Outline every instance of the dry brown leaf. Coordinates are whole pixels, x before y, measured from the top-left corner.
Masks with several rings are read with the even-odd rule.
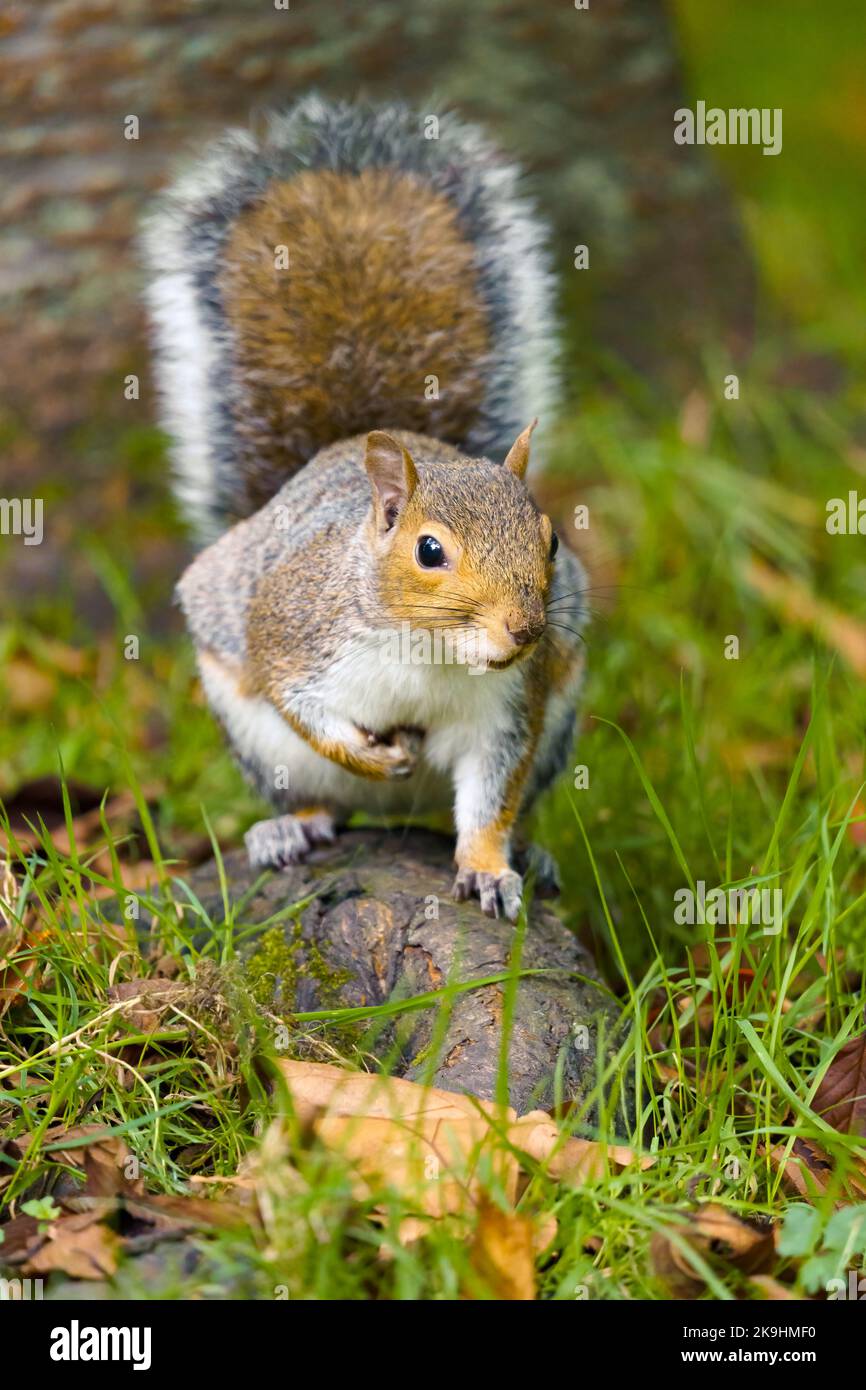
[[[773,1167],[781,1172],[783,1181],[788,1189],[807,1200],[813,1201],[824,1195],[834,1174],[835,1166],[829,1155],[810,1139],[796,1138],[788,1155],[786,1143],[776,1146],[768,1151],[768,1156]],[[849,1171],[846,1177],[838,1205],[845,1205],[846,1201],[863,1200],[866,1195],[866,1174]]]
[[[470,1215],[485,1199],[486,1188],[492,1176],[509,1203],[515,1204],[521,1175],[518,1152],[523,1151],[560,1181],[577,1185],[606,1173],[610,1166],[624,1168],[638,1160],[631,1149],[563,1137],[547,1112],[535,1111],[518,1121],[513,1110],[395,1078],[348,1072],[335,1065],[281,1059],[277,1064],[289,1091],[295,1117],[329,1149],[342,1155],[354,1169],[356,1198],[364,1200],[383,1187],[395,1188],[419,1210],[404,1238],[417,1238],[431,1219]],[[504,1128],[510,1147],[498,1142]],[[652,1158],[640,1160],[643,1167],[651,1166]]]
[[[41,820],[59,852],[69,854],[71,846],[66,821],[62,780],[57,777],[43,777],[27,783],[6,799],[7,810],[16,841],[24,848],[32,848],[40,843],[40,835],[31,828]],[[71,819],[72,833],[79,851],[88,848],[104,837],[102,819],[111,826],[116,837],[133,831],[141,832],[136,800],[132,792],[127,790],[107,799],[103,810],[103,792],[95,787],[69,779],[66,785],[73,814]],[[141,789],[145,801],[153,801],[160,790],[152,785]]]
[[[278,1059],[276,1064],[288,1087],[296,1116],[303,1125],[311,1125],[316,1118],[357,1116],[407,1120],[416,1118],[435,1119],[477,1117],[481,1114],[499,1115],[507,1123],[517,1118],[513,1110],[504,1111],[490,1102],[480,1102],[469,1097],[424,1086],[403,1079],[367,1073],[355,1073],[331,1064]]]
[[[775,1258],[775,1245],[772,1231],[743,1221],[723,1206],[714,1203],[700,1207],[689,1216],[688,1223],[675,1228],[676,1235],[711,1264],[717,1260],[734,1267],[746,1274],[753,1275],[766,1269]],[[674,1299],[695,1299],[706,1287],[700,1274],[680,1247],[665,1232],[656,1232],[651,1240],[650,1254],[653,1270]]]
[[[233,1201],[204,1199],[185,1195],[148,1194],[124,1140],[95,1125],[67,1129],[57,1125],[42,1137],[48,1144],[70,1146],[52,1148],[47,1158],[85,1171],[81,1190],[54,1198],[61,1213],[48,1223],[22,1213],[3,1226],[3,1261],[29,1275],[46,1275],[58,1271],[79,1279],[101,1279],[114,1273],[120,1253],[129,1245],[140,1248],[143,1240],[151,1244],[197,1229],[239,1229],[257,1221],[255,1212]],[[6,1142],[6,1156],[21,1159],[27,1151],[31,1136],[23,1135]],[[135,1225],[122,1237],[109,1224],[122,1211]]]
[[[25,990],[27,982],[38,971],[39,961],[36,948],[49,935],[48,928],[40,927],[37,913],[31,909],[26,910],[22,922],[14,914],[19,895],[19,884],[5,859],[0,865],[0,1019]]]
[[[544,1111],[531,1112],[509,1127],[509,1141],[543,1166],[552,1177],[573,1186],[579,1186],[588,1181],[603,1177],[611,1167],[622,1170],[639,1161],[641,1169],[652,1167],[655,1161],[650,1155],[639,1159],[632,1149],[625,1146],[607,1145],[578,1138],[563,1139],[558,1127]]]
[[[481,1204],[475,1229],[471,1257],[472,1266],[494,1297],[503,1301],[533,1301],[536,1296],[535,1251],[535,1225],[530,1219],[486,1201]]]
[[[559,1224],[555,1215],[550,1212],[539,1212],[533,1219],[533,1247],[536,1257],[541,1257],[549,1254],[559,1234]]]
[[[519,1169],[515,1155],[493,1142],[495,1134],[484,1115],[441,1117],[434,1114],[416,1115],[404,1120],[387,1117],[326,1116],[314,1123],[313,1130],[326,1147],[344,1156],[356,1172],[355,1196],[362,1199],[384,1186],[396,1189],[428,1216],[467,1215],[482,1197],[484,1186],[478,1171],[483,1154],[491,1161],[498,1185],[510,1202],[516,1201]]]
[[[844,1044],[832,1060],[813,1098],[812,1109],[838,1132],[862,1136],[866,1135],[866,1032]]]
[[[129,1214],[154,1225],[160,1230],[166,1232],[207,1227],[222,1229],[235,1229],[249,1226],[252,1218],[249,1207],[223,1199],[214,1200],[192,1196],[168,1194],[145,1194],[142,1198],[125,1199],[124,1206]]]
[[[25,1275],[44,1275],[58,1270],[78,1279],[100,1279],[115,1272],[120,1241],[115,1232],[101,1222],[99,1212],[84,1212],[64,1215],[49,1224],[43,1234],[43,1243],[20,1265]]]
[[[42,1147],[50,1146],[45,1155],[51,1161],[84,1171],[84,1185],[80,1195],[89,1198],[113,1198],[121,1195],[135,1196],[144,1192],[144,1184],[129,1148],[121,1137],[107,1134],[104,1127],[95,1124],[68,1128],[59,1124],[46,1130],[41,1139]],[[7,1141],[6,1152],[11,1158],[22,1159],[27,1152],[33,1139],[33,1134],[25,1133]],[[55,1147],[66,1144],[70,1147]]]
[[[92,1141],[84,1146],[83,1161],[85,1176],[85,1193],[91,1197],[130,1197],[144,1192],[144,1182],[139,1171],[139,1167],[122,1138],[100,1134],[98,1127],[84,1127],[69,1131],[63,1138],[67,1140],[92,1134]],[[71,1163],[76,1163],[76,1150],[70,1150]]]
[[[43,669],[24,653],[12,657],[4,663],[3,674],[7,705],[10,711],[38,712],[49,707],[57,694],[57,680],[53,674]]]
[[[434,1167],[455,1159],[476,1163],[482,1142],[504,1125],[510,1143],[545,1167],[553,1177],[573,1185],[604,1175],[610,1166],[622,1169],[638,1161],[632,1149],[563,1136],[546,1111],[534,1111],[518,1120],[514,1111],[401,1079],[350,1072],[334,1065],[280,1059],[277,1064],[286,1082],[297,1118],[331,1147],[339,1148],[356,1163],[361,1162],[367,1180],[376,1176],[396,1186],[398,1173],[415,1187],[419,1168]],[[497,1146],[497,1161],[502,1160],[509,1188],[516,1179],[518,1165]],[[643,1156],[639,1165],[648,1169],[655,1160]],[[413,1137],[421,1142],[413,1150],[410,1141]]]
[[[773,608],[792,624],[804,628],[838,652],[858,676],[866,678],[866,626],[815,595],[802,581],[773,569],[762,560],[753,555],[745,566],[745,581]]]
[[[174,1000],[178,1002],[190,995],[189,985],[184,982],[162,978],[144,978],[124,982],[108,989],[107,996],[111,1003],[123,1002],[127,1005],[121,1012],[126,1021],[143,1034],[150,1034],[156,1031],[164,1014],[169,1011]]]

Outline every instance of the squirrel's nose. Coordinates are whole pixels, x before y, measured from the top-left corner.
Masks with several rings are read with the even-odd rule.
[[[510,621],[506,623],[506,629],[511,639],[516,646],[524,646],[538,639],[544,628],[544,621],[542,620],[526,624],[524,619],[524,625],[519,627],[513,626]]]

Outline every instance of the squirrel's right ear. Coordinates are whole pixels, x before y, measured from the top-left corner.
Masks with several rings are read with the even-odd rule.
[[[504,467],[520,478],[524,477],[529,463],[530,441],[532,433],[539,421],[536,417],[516,439],[504,461]]]
[[[371,431],[367,437],[365,460],[365,467],[372,484],[377,527],[381,533],[389,531],[414,492],[418,479],[414,463],[408,451],[390,435],[381,431]]]

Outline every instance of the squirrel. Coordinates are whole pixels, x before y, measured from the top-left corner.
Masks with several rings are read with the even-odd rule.
[[[204,545],[176,589],[196,650],[203,689],[247,778],[278,814],[251,827],[244,839],[253,867],[278,867],[301,860],[357,811],[389,815],[452,810],[456,834],[454,897],[477,897],[485,914],[516,920],[522,902],[524,852],[512,842],[519,819],[565,765],[572,745],[582,669],[583,567],[558,538],[526,486],[534,417],[552,413],[558,391],[551,275],[543,227],[520,189],[520,175],[476,128],[449,115],[432,119],[406,107],[327,102],[313,95],[270,119],[263,135],[231,130],[164,194],[144,229],[157,384],[172,448],[176,494]],[[537,885],[555,892],[555,865],[541,853]]]

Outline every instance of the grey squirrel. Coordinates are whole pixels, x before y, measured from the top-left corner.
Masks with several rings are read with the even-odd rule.
[[[249,830],[245,841],[254,866],[278,866],[300,859],[356,810],[394,814],[452,808],[456,832],[456,897],[478,896],[484,913],[516,919],[523,889],[512,836],[519,817],[563,767],[571,748],[580,680],[583,572],[525,486],[534,416],[552,414],[557,394],[552,288],[543,229],[519,190],[517,173],[474,127],[444,115],[431,139],[430,119],[399,105],[378,108],[309,98],[271,120],[265,136],[229,132],[164,197],[145,230],[158,383],[173,450],[177,495],[206,545],[182,576],[177,593],[196,647],[203,687],[246,776],[279,813]]]

